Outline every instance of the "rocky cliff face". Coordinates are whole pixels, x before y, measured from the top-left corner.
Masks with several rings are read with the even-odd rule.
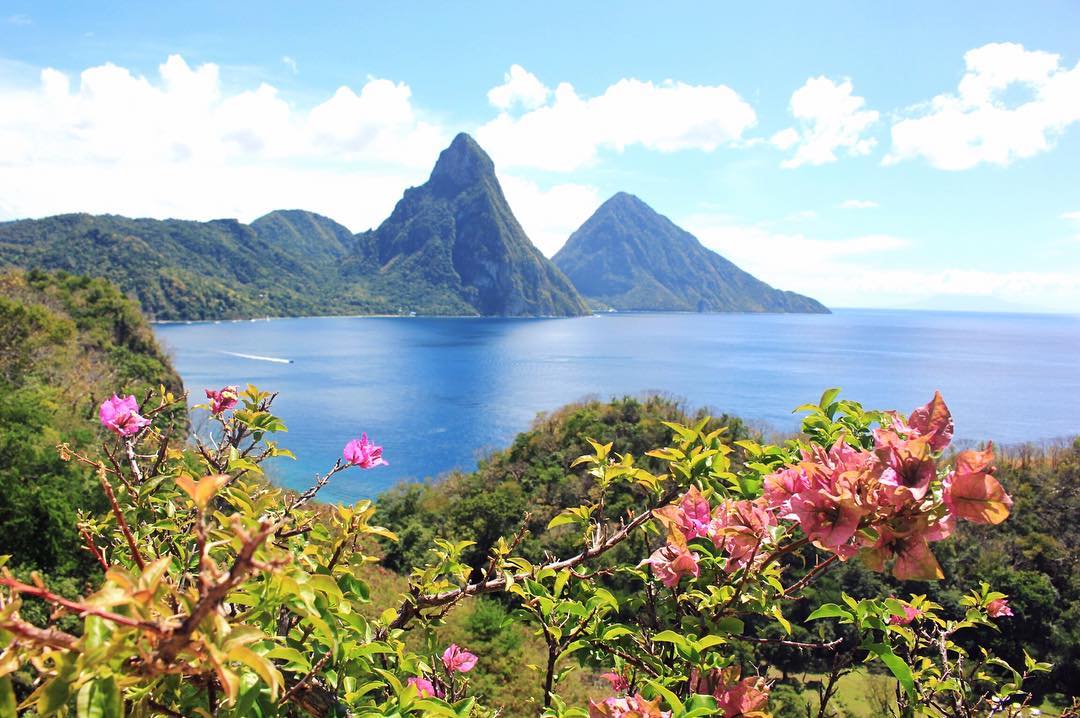
[[[426,184],[407,190],[389,218],[370,235],[370,246],[378,265],[377,271],[365,273],[375,292],[394,286],[393,295],[414,294],[416,305],[407,308],[418,313],[461,313],[510,316],[571,315],[587,314],[587,306],[568,279],[531,243],[514,216],[502,192],[489,157],[470,136],[460,133],[441,154]],[[357,276],[366,275],[358,266]]]
[[[582,295],[597,305],[622,310],[722,312],[782,312],[827,313],[828,309],[815,300],[796,293],[778,290],[759,280],[701,244],[694,236],[683,230],[633,195],[619,192],[604,203],[569,239],[552,260],[571,280]]]

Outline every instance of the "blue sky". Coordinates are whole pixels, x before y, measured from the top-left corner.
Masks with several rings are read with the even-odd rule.
[[[512,205],[532,239],[549,255],[610,193],[629,190],[762,279],[838,306],[1030,308],[1080,312],[1080,5],[1074,2],[869,4],[845,3],[731,5],[715,3],[545,3],[527,11],[511,4],[292,3],[66,4],[4,2],[0,17],[0,219],[83,211],[194,218],[237,216],[246,221],[279,206],[321,211],[358,231],[381,221],[406,186],[423,182],[437,153],[457,131],[471,131],[492,154]]]

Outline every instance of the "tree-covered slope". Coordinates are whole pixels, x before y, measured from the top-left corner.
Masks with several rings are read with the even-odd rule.
[[[726,312],[780,312],[825,313],[829,310],[815,300],[792,292],[777,290],[752,276],[718,254],[706,248],[694,237],[632,195],[620,192],[605,202],[569,239],[553,260],[585,297],[599,304],[619,310]]]
[[[36,271],[0,273],[0,554],[16,555],[15,568],[42,570],[54,576],[81,576],[93,566],[75,530],[76,510],[101,511],[102,498],[93,473],[58,456],[57,445],[63,441],[78,449],[99,444],[103,436],[96,415],[98,404],[115,391],[143,397],[161,384],[178,394],[183,386],[135,303],[104,280]],[[180,412],[160,424],[171,428],[181,442],[186,432],[186,417]]]
[[[326,300],[326,276],[336,276],[336,258],[347,248],[337,246],[346,240],[332,229],[335,223],[312,214],[291,212],[270,214],[249,227],[233,219],[204,222],[173,220],[133,219],[118,216],[75,214],[0,224],[0,267],[36,268],[105,277],[136,298],[152,319],[199,319],[318,313]]]

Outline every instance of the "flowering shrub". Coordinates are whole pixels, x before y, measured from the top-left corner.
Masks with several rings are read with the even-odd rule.
[[[804,439],[777,446],[737,441],[749,460],[735,466],[721,430],[671,424],[672,444],[649,453],[667,468],[653,474],[601,442],[575,463],[586,467],[597,488],[589,502],[556,515],[548,529],[579,534],[582,546],[574,555],[533,563],[516,554],[525,529],[498,542],[479,572],[460,560],[471,541],[436,539],[431,562],[413,569],[408,590],[396,605],[371,608],[365,574],[374,537],[393,535],[373,523],[373,504],[323,507],[313,501],[328,481],[350,468],[373,470],[387,462],[366,434],[346,445],[341,458],[301,494],[287,492],[264,481],[261,465],[271,457],[291,455],[272,439],[285,426],[271,411],[274,395],[250,387],[206,391],[214,430],[185,449],[174,447],[154,427],[154,418],[178,401],[162,389],[148,410],[131,397],[114,397],[101,405],[100,422],[115,435],[99,459],[61,446],[61,455],[95,472],[111,510],[103,516],[83,516],[78,528],[105,575],[95,590],[79,600],[65,599],[41,583],[0,577],[0,717],[31,709],[42,715],[113,716],[492,715],[479,696],[471,695],[467,674],[486,659],[456,645],[438,646],[434,631],[446,614],[474,595],[503,593],[547,646],[547,663],[540,667],[545,716],[768,717],[771,676],[757,674],[740,660],[746,649],[771,643],[833,655],[835,668],[819,694],[819,716],[825,716],[838,676],[861,660],[877,664],[895,678],[898,716],[1019,716],[1027,702],[1024,679],[1048,667],[1030,658],[1016,669],[989,654],[967,655],[953,635],[1012,615],[1005,596],[984,585],[964,600],[965,615],[952,618],[922,596],[863,599],[819,606],[807,620],[835,622],[846,631],[837,640],[793,641],[785,609],[834,564],[855,559],[905,580],[943,578],[930,544],[947,539],[959,519],[994,525],[1007,518],[1012,501],[994,477],[992,449],[961,452],[951,464],[942,460],[954,427],[941,395],[907,416],[868,411],[828,390],[817,405],[805,406]],[[609,686],[585,706],[567,706],[558,693],[566,674],[585,668],[602,674]],[[26,600],[41,600],[81,622],[81,633],[31,623],[19,612]],[[632,488],[640,498],[639,509],[621,517],[606,515],[605,495],[616,486]],[[619,545],[641,546],[641,563],[595,568],[596,560]],[[605,586],[615,576],[638,587],[620,600]],[[778,625],[787,638],[756,631],[762,620]],[[791,559],[809,551],[817,559],[800,571]],[[414,651],[408,632],[422,633],[427,651]],[[12,680],[16,670],[32,675],[29,687]]]

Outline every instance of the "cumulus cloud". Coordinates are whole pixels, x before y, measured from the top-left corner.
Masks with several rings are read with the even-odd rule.
[[[286,65],[294,75],[298,74],[298,64],[296,60],[288,55],[282,56],[282,63]]]
[[[500,174],[499,179],[509,203],[529,237],[545,256],[551,257],[561,248],[570,235],[596,210],[600,203],[600,196],[597,188],[587,185],[567,183],[559,184],[543,189],[535,182],[515,176]]]
[[[1060,271],[985,271],[966,268],[904,269],[897,266],[896,256],[912,252],[913,244],[909,239],[885,234],[872,234],[840,239],[821,239],[801,233],[776,232],[767,225],[742,223],[732,217],[706,213],[686,217],[679,223],[699,238],[704,245],[718,252],[749,272],[776,287],[808,294],[831,306],[906,306],[945,296],[1002,301],[1024,305],[1037,301],[1044,306],[1075,311],[1080,304],[1080,272]]]
[[[504,76],[504,83],[491,89],[487,95],[489,101],[494,107],[506,111],[518,105],[529,111],[545,104],[550,93],[549,89],[534,75],[518,64],[514,64]]]
[[[172,55],[160,66],[157,77],[145,77],[111,63],[89,68],[74,78],[53,69],[42,69],[37,87],[0,87],[0,194],[4,219],[71,211],[116,212],[139,215],[196,218],[233,215],[246,220],[273,208],[298,206],[322,212],[356,229],[365,229],[385,217],[405,186],[422,180],[449,136],[440,126],[424,119],[415,107],[407,84],[372,77],[357,90],[342,86],[332,96],[309,110],[297,109],[269,84],[233,92],[224,89],[218,66],[210,62],[192,68],[180,55]]]
[[[623,78],[595,97],[583,97],[568,83],[560,83],[549,100],[517,116],[505,111],[478,129],[478,139],[501,167],[527,167],[557,171],[569,171],[591,163],[602,149],[620,152],[633,145],[664,152],[692,149],[710,152],[721,146],[739,144],[744,133],[757,122],[752,107],[732,89],[724,85],[692,85],[671,80],[659,83]]]
[[[876,144],[876,140],[864,134],[879,119],[879,112],[865,108],[865,98],[853,94],[853,86],[850,78],[838,83],[824,76],[807,79],[804,85],[793,93],[790,102],[790,110],[797,122],[797,127],[790,127],[773,134],[769,142],[782,151],[795,149],[795,155],[781,163],[784,168],[794,168],[805,164],[820,165],[837,161],[837,152],[842,150],[851,156],[867,155]]]
[[[847,199],[840,203],[839,207],[843,209],[863,209],[876,208],[880,205],[878,202],[871,200]]]
[[[1070,125],[1080,122],[1080,61],[1071,69],[1062,64],[1060,55],[1039,51],[1029,51],[1017,43],[993,43],[968,51],[964,56],[966,71],[955,92],[939,94],[928,102],[911,109],[908,116],[895,122],[891,128],[892,146],[883,162],[890,164],[922,156],[934,167],[947,170],[969,169],[981,163],[1003,165],[1047,151]]]

